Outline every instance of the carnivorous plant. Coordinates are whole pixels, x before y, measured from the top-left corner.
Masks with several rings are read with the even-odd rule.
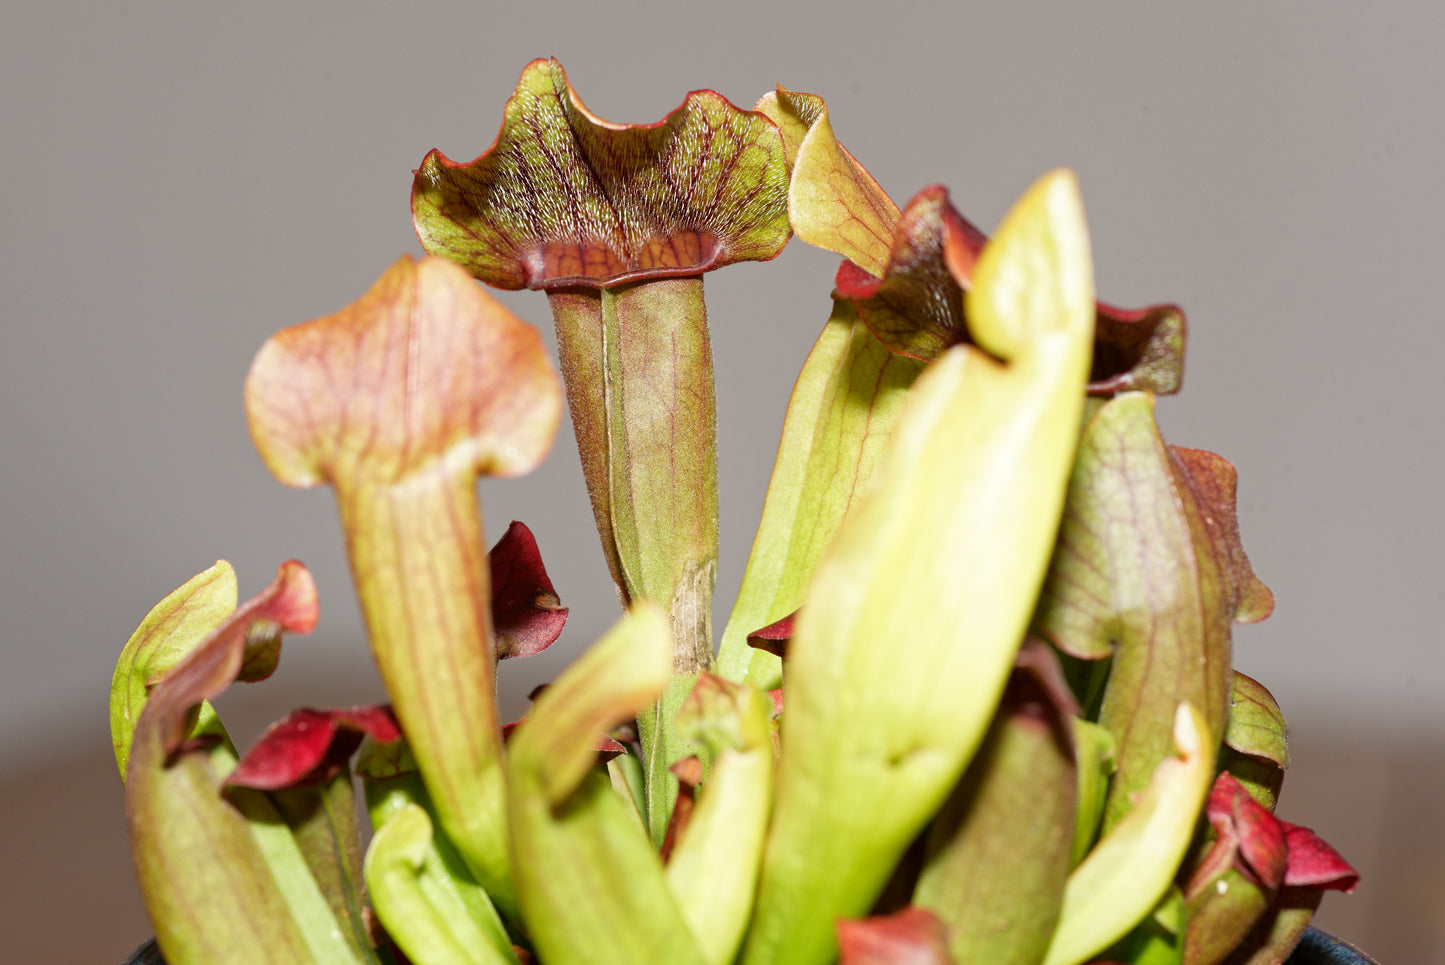
[[[491,148],[465,164],[431,151],[413,176],[411,211],[426,258],[401,257],[360,298],[333,314],[281,330],[259,350],[244,389],[245,410],[260,457],[284,485],[331,486],[387,706],[297,711],[239,754],[209,702],[235,681],[263,679],[277,664],[282,634],[309,632],[318,617],[313,579],[293,560],[258,597],[238,606],[235,574],[221,561],[164,598],[133,634],[115,669],[110,712],[138,880],[165,958],[172,963],[671,965],[1262,963],[1284,960],[1326,889],[1352,889],[1356,874],[1322,839],[1273,815],[1287,758],[1283,715],[1263,685],[1231,669],[1231,624],[1267,617],[1274,599],[1247,562],[1235,521],[1235,469],[1220,456],[1164,442],[1153,403],[1181,386],[1186,320],[1172,304],[1125,311],[1097,300],[1079,185],[1066,169],[1043,174],[988,237],[956,211],[946,189],[925,186],[901,210],[835,136],[822,98],[777,88],[747,111],[704,89],[654,125],[611,124],[586,109],[555,60],[527,65]],[[703,275],[742,260],[772,260],[793,236],[842,256],[826,322],[796,381],[747,571],[721,634],[711,624],[718,546],[716,407]],[[523,721],[502,726],[496,701],[499,661],[540,652],[560,635],[567,616],[530,530],[515,522],[489,551],[475,478],[530,472],[550,450],[566,398],[599,536],[624,613],[540,694]],[[555,368],[539,335],[477,284],[545,292],[561,355]],[[370,838],[356,815],[362,789]]]

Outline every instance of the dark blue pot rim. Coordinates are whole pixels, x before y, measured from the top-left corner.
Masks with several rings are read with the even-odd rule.
[[[1350,944],[1327,933],[1311,926],[1307,930],[1300,943],[1287,961],[1285,965],[1380,965],[1375,960]]]
[[[1300,943],[1284,965],[1380,965],[1376,961],[1347,943],[1311,926],[1306,931]],[[138,948],[120,965],[165,965],[165,961],[152,938]]]

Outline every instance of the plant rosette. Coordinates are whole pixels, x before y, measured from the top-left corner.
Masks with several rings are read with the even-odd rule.
[[[777,88],[747,111],[704,89],[655,124],[612,124],[587,110],[554,60],[525,69],[492,147],[469,163],[430,152],[414,175],[411,212],[427,258],[401,258],[350,306],[279,332],[256,355],[243,395],[253,440],[283,484],[332,487],[369,642],[389,704],[293,712],[240,755],[210,703],[233,683],[271,674],[285,634],[310,632],[319,615],[310,572],[292,560],[259,595],[238,606],[235,573],[221,561],[164,598],[136,630],[115,668],[110,712],[138,882],[158,937],[133,961],[322,965],[1000,963],[1004,965],[1254,965],[1325,960],[1308,922],[1325,889],[1352,890],[1358,876],[1323,839],[1273,813],[1287,762],[1284,718],[1266,687],[1232,669],[1232,624],[1266,618],[1275,601],[1247,561],[1235,517],[1235,469],[1217,454],[1164,442],[1154,401],[1181,388],[1186,325],[1177,305],[1122,309],[1097,300],[1080,192],[1070,171],[1050,171],[1029,188],[990,238],[960,215],[943,187],[924,187],[901,210],[835,136],[822,98]],[[793,236],[842,255],[827,319],[792,392],[758,532],[727,625],[712,627],[718,540],[716,406],[703,274],[741,260],[771,261]],[[509,725],[497,718],[498,664],[549,647],[568,619],[530,529],[514,522],[489,552],[475,479],[527,474],[550,450],[566,399],[599,538],[624,614]],[[544,292],[558,333],[555,368],[539,336],[476,281]]]

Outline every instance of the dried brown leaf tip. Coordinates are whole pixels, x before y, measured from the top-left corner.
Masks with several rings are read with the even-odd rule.
[[[845,260],[835,281],[838,296],[856,301],[863,324],[894,353],[930,362],[951,345],[972,342],[964,312],[963,291],[971,286],[974,267],[988,237],[954,209],[945,188],[934,185],[918,193],[903,210],[894,232],[888,262],[881,277]],[[1184,313],[1175,305],[1156,305],[1129,311],[1098,301],[1093,364],[1088,388],[1091,394],[1102,395],[1143,388],[1162,395],[1177,392],[1182,380],[1185,322]]]
[[[610,124],[591,113],[573,91],[559,62],[539,59],[528,65],[506,107],[502,128],[491,148],[471,163],[456,163],[433,149],[414,176],[412,209],[419,238],[427,251],[456,260],[479,278],[499,288],[551,289],[575,286],[605,288],[647,278],[696,275],[728,263],[776,257],[790,237],[787,209],[788,174],[782,139],[776,126],[762,114],[737,108],[714,90],[695,91],[661,122],[643,125]]]

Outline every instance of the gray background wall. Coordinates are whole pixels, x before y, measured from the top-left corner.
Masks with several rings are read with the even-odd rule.
[[[287,491],[272,481],[249,446],[239,392],[250,357],[272,330],[345,305],[401,252],[417,250],[406,210],[410,171],[431,146],[468,159],[489,146],[518,73],[532,56],[559,55],[588,106],[611,121],[656,121],[694,87],[713,87],[745,107],[776,83],[825,95],[838,133],[900,204],[925,184],[944,181],[967,216],[989,228],[1034,176],[1059,163],[1078,169],[1090,214],[1101,296],[1122,305],[1178,300],[1192,324],[1185,393],[1158,408],[1170,441],[1220,451],[1240,468],[1242,527],[1254,564],[1280,601],[1270,621],[1237,634],[1237,665],[1270,685],[1294,723],[1299,792],[1286,791],[1286,817],[1316,825],[1374,875],[1359,897],[1327,900],[1326,920],[1376,947],[1444,951],[1436,921],[1445,910],[1445,859],[1432,802],[1439,803],[1445,712],[1438,655],[1444,606],[1440,485],[1442,177],[1440,15],[1428,1],[1356,5],[1285,2],[1013,4],[592,2],[577,9],[528,3],[86,3],[58,0],[0,12],[0,325],[0,762],[11,895],[0,896],[12,953],[50,961],[115,960],[147,929],[126,875],[119,783],[106,759],[105,694],[116,652],[153,602],[220,555],[233,560],[249,595],[289,556],[305,560],[321,582],[324,622],[313,638],[292,640],[276,680],[223,704],[243,739],[296,703],[358,702],[376,697],[328,493]],[[792,380],[826,316],[835,257],[794,243],[776,263],[732,268],[707,280],[718,372],[724,527],[719,593],[724,608],[739,582]],[[551,459],[529,480],[483,487],[493,533],[520,517],[535,530],[573,622],[553,652],[505,669],[511,709],[615,616],[567,429]],[[549,329],[543,298],[508,296],[522,315]]]

